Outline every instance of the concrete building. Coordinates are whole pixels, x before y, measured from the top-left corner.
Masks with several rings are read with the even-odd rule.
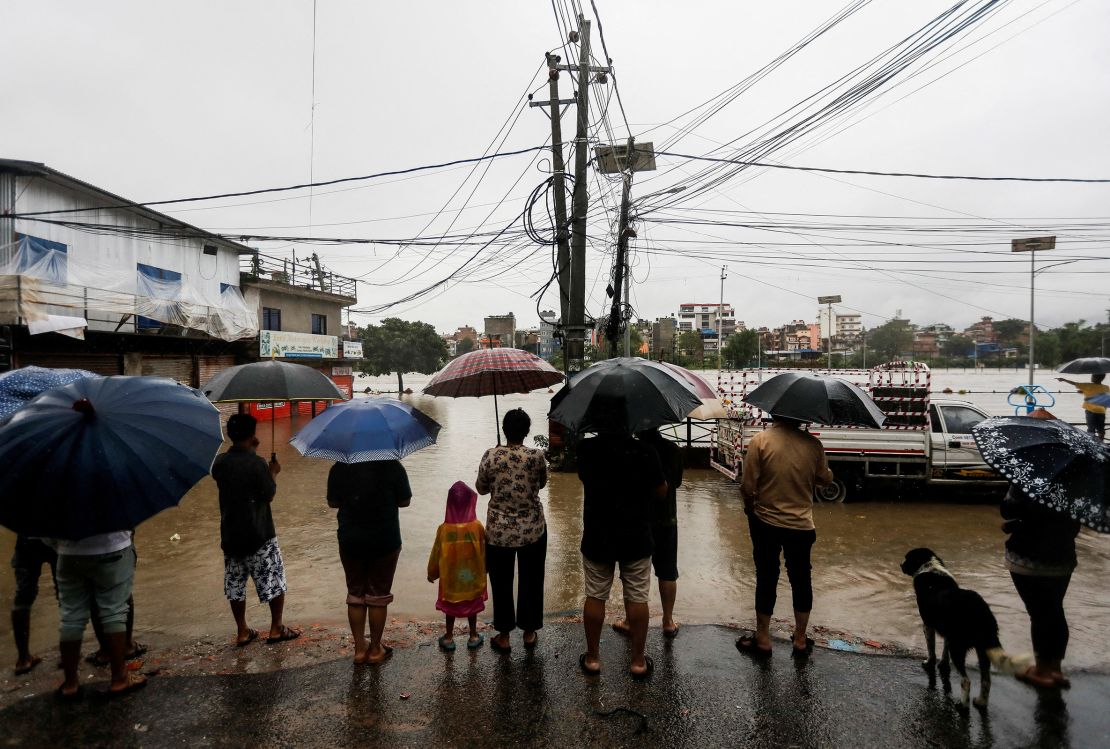
[[[506,315],[485,316],[482,341],[484,347],[494,348],[499,347],[515,347],[516,330],[517,326],[514,313],[510,313]]]
[[[993,318],[985,315],[980,321],[975,323],[964,330],[963,335],[973,340],[978,344],[987,343],[993,343],[997,342],[997,336],[993,328]]]
[[[673,361],[678,330],[678,320],[672,316],[668,317],[657,318],[651,327],[651,334],[649,342],[650,357],[655,360],[662,360]]]
[[[551,311],[546,311],[540,314],[540,322],[538,330],[538,346],[537,355],[546,360],[552,359],[558,349],[558,345],[555,338],[555,334],[559,324],[555,312]]]
[[[839,313],[833,308],[831,315],[832,324],[831,328],[833,338],[845,343],[853,341],[862,334],[862,320],[860,314],[852,313]],[[818,307],[817,325],[819,329],[819,338],[827,344],[830,328],[830,309],[826,306]]]

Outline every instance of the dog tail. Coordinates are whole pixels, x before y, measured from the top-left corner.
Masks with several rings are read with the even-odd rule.
[[[1002,673],[1012,675],[1019,673],[1033,664],[1033,657],[1028,655],[1013,656],[1008,653],[1000,646],[986,650],[987,654],[993,667]]]

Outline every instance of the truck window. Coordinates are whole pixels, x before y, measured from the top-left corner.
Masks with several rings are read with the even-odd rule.
[[[931,405],[929,409],[931,427],[931,431],[935,433],[943,433],[943,427],[940,421],[937,409],[935,405]]]
[[[965,406],[941,406],[948,432],[952,434],[970,434],[973,427],[986,418],[979,412]]]

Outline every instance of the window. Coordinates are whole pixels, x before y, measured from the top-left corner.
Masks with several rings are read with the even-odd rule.
[[[963,406],[941,406],[948,434],[970,434],[973,427],[983,421],[985,417],[977,411]]]
[[[326,315],[312,313],[311,318],[311,333],[319,335],[327,335],[327,319]]]
[[[935,433],[943,433],[943,426],[940,421],[940,420],[936,405],[931,405],[929,411],[931,427],[931,431]]]
[[[281,331],[281,313],[280,309],[276,308],[263,307],[262,330]]]

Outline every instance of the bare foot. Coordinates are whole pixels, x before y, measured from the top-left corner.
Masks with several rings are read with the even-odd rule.
[[[113,683],[110,687],[108,691],[109,696],[117,696],[146,687],[147,679],[144,675],[128,671],[126,680],[121,683]]]
[[[382,663],[392,655],[393,651],[391,647],[381,644],[377,650],[370,648],[367,663],[373,665]]]
[[[612,629],[619,634],[629,636],[631,633],[630,627],[626,620],[620,619],[613,622],[611,626]]]

